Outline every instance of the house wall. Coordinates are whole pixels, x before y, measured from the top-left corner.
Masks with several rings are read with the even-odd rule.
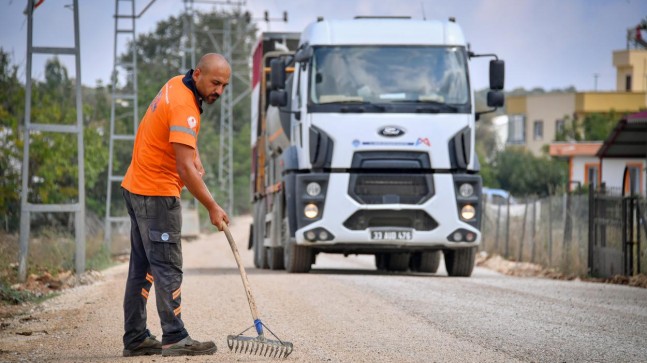
[[[586,166],[590,164],[599,164],[599,159],[594,156],[576,156],[571,159],[570,170],[570,182],[579,182],[580,186],[584,186],[588,185],[586,170]],[[571,187],[575,188],[575,183],[571,183]]]
[[[647,164],[646,160],[637,158],[633,159],[629,159],[623,158],[619,159],[611,158],[604,158],[601,163],[602,165],[602,173],[601,178],[603,183],[605,183],[607,188],[616,188],[620,190],[624,189],[623,182],[624,172],[625,168],[628,164],[641,166],[641,194],[645,195],[647,188],[645,184],[646,180],[645,171],[647,168]]]
[[[543,146],[555,140],[556,120],[562,120],[567,116],[571,117],[575,109],[575,93],[554,93],[550,94],[532,95],[527,98],[526,129],[525,127],[526,145],[527,149],[536,155],[541,155],[541,151]],[[542,121],[543,125],[543,137],[535,137],[535,121]]]
[[[638,92],[643,92],[647,91],[647,51],[643,50],[622,50],[613,52],[613,63],[617,70],[616,75],[616,90],[622,92],[626,91],[626,76],[630,74],[632,78],[631,87],[631,91]]]
[[[587,93],[577,93],[576,97],[575,112],[581,117],[588,113],[593,113],[597,112],[604,113],[614,110],[619,113],[636,112],[645,108],[646,102],[645,92],[589,92]]]

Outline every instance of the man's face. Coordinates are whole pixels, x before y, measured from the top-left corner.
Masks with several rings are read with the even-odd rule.
[[[193,78],[195,82],[198,93],[207,104],[212,104],[219,98],[230,81],[231,71],[229,67],[225,65],[214,65],[209,69],[196,69],[193,74]]]

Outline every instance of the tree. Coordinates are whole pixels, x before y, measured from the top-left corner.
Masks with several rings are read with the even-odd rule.
[[[596,141],[601,141],[606,139],[617,123],[620,118],[614,110],[607,113],[594,113],[588,114],[583,118],[582,126],[585,140]]]
[[[566,184],[566,167],[565,163],[552,160],[547,157],[535,157],[529,152],[520,148],[508,148],[503,152],[499,153],[494,164],[494,170],[495,178],[501,188],[509,191],[515,195],[537,195],[542,196],[549,195],[551,191],[555,190]]]
[[[24,89],[18,79],[18,66],[12,65],[9,55],[0,48],[0,210],[4,211],[0,215],[2,227],[7,231],[17,228],[19,219],[20,199],[19,189],[21,184],[21,162],[23,145],[20,135],[19,125],[23,118],[24,110]]]
[[[4,212],[4,230],[13,231],[18,229],[20,214],[20,191],[22,187],[22,176],[23,134],[25,91],[17,76],[18,66],[12,65],[8,55],[0,48],[0,143],[2,147],[0,162],[0,207]],[[31,132],[29,176],[27,176],[28,200],[33,203],[74,203],[78,198],[77,138],[75,134],[46,132]],[[32,80],[32,95],[31,122],[46,124],[76,124],[76,114],[74,80],[69,78],[67,70],[57,58],[47,60],[45,67],[45,81]],[[86,189],[92,190],[98,179],[98,175],[106,168],[107,146],[101,143],[101,130],[103,125],[87,117],[84,121]],[[59,214],[49,217],[37,212],[34,216],[36,220],[35,226],[41,226],[40,220],[46,219],[65,224],[70,221],[69,215]],[[101,195],[86,193],[86,203],[92,205],[93,201],[104,200]],[[91,114],[92,107],[84,103],[85,116]]]

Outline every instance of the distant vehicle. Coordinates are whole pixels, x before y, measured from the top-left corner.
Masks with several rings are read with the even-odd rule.
[[[509,197],[511,204],[516,204],[516,200],[511,196],[510,192],[502,189],[483,187],[482,189],[482,193],[486,200],[486,203],[491,204],[498,205],[502,205],[506,204]]]

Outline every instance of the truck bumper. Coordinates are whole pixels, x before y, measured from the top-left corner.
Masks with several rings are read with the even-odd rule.
[[[341,173],[334,173],[329,176],[325,205],[321,218],[295,231],[296,244],[310,246],[321,250],[348,251],[363,251],[368,253],[372,250],[408,249],[461,248],[480,245],[481,233],[472,223],[468,223],[460,219],[455,188],[456,181],[452,174],[433,174],[434,195],[420,204],[361,204],[347,193],[351,174]],[[349,222],[364,214],[382,216],[363,228]],[[328,239],[312,238],[314,232],[315,237],[322,229],[327,233]],[[456,241],[456,232],[462,233],[463,238]],[[407,219],[411,219],[411,226],[402,226]],[[412,221],[422,216],[426,223]],[[391,217],[394,222],[389,224]],[[477,205],[477,210],[481,208]]]

